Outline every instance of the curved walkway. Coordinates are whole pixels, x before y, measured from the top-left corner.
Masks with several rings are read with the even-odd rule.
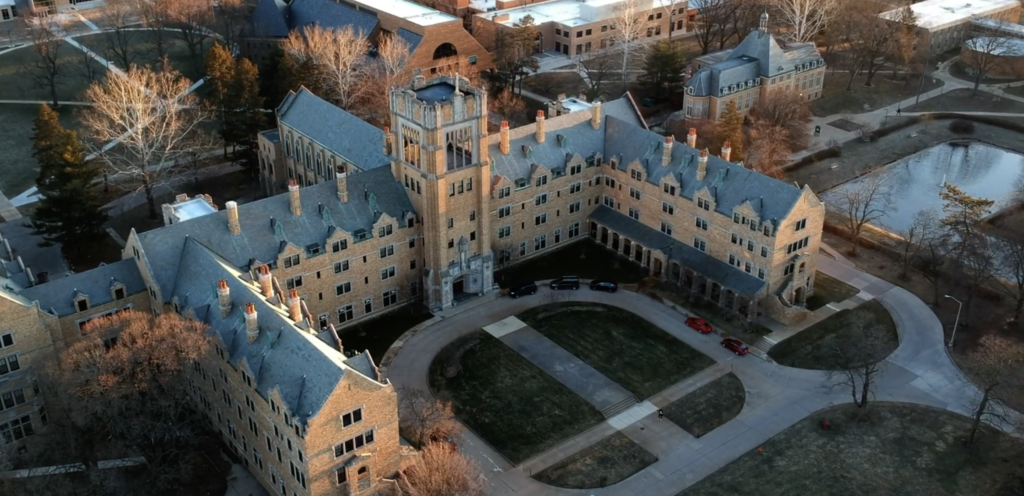
[[[521,467],[513,466],[472,431],[464,432],[463,451],[477,460],[488,477],[490,494],[569,495],[583,494],[673,496],[799,421],[828,406],[852,401],[849,389],[830,387],[833,383],[826,372],[791,368],[749,357],[736,357],[719,346],[717,335],[703,336],[684,327],[685,316],[647,297],[626,290],[611,294],[583,290],[570,293],[573,300],[589,301],[621,307],[638,314],[718,362],[727,363],[744,384],[747,400],[739,416],[699,439],[692,439],[659,454],[659,461],[624,481],[598,490],[570,490],[549,486],[532,479]],[[898,349],[883,362],[883,370],[874,388],[875,400],[917,403],[969,415],[978,391],[950,359],[944,347],[944,334],[939,320],[927,305],[908,291],[867,274],[842,261],[819,257],[819,270],[852,285],[882,302],[893,316],[901,340]],[[543,303],[543,294],[520,299],[501,298],[436,322],[408,339],[388,367],[388,378],[398,387],[428,390],[428,369],[435,355],[448,343],[492,323]],[[996,425],[1006,432],[1012,430],[1009,425]]]

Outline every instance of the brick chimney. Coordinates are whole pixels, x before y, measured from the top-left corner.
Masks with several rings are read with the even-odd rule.
[[[601,102],[599,101],[595,101],[592,107],[591,124],[593,129],[596,130],[600,128],[601,123],[602,119]]]
[[[545,115],[543,110],[538,110],[536,117],[536,128],[535,135],[537,143],[541,144],[545,142]]]
[[[731,145],[730,141],[726,140],[722,145],[720,157],[727,162],[729,162],[731,155]]]
[[[510,150],[509,135],[509,126],[508,121],[502,121],[500,128],[500,141],[499,148],[502,154],[508,155]]]
[[[244,314],[244,318],[246,329],[246,335],[248,343],[253,343],[259,337],[259,329],[257,319],[257,315],[254,303],[250,302],[245,305]]]
[[[237,207],[237,203],[234,201],[227,201],[225,205],[227,216],[229,231],[234,235],[241,235],[241,229]]]
[[[232,307],[230,291],[226,280],[222,279],[218,281],[218,287],[217,292],[221,317],[224,318],[230,313]]]
[[[299,187],[295,179],[291,179],[289,182],[288,188],[290,200],[290,209],[292,214],[296,216],[301,216],[302,212],[301,205],[301,200]]]
[[[662,159],[662,166],[667,166],[670,164],[672,156],[672,152],[674,141],[674,137],[670,135],[665,137],[664,141]]]
[[[257,279],[260,285],[261,291],[265,298],[269,299],[273,297],[274,293],[272,285],[272,278],[269,267],[269,266],[265,264],[260,266],[257,275]]]
[[[343,172],[336,172],[336,179],[337,193],[339,200],[343,203],[347,203],[348,199],[347,184],[347,173]]]
[[[696,173],[696,180],[701,181],[705,178],[706,174],[706,169],[708,158],[708,150],[704,148],[701,152],[700,156],[698,160],[698,165]]]
[[[697,133],[696,128],[689,128],[688,133],[686,139],[686,143],[688,147],[692,148],[696,148],[697,138]]]
[[[296,289],[292,289],[289,293],[287,304],[290,316],[293,321],[297,323],[302,322],[301,300]]]

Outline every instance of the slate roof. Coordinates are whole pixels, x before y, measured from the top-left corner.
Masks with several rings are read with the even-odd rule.
[[[748,34],[740,44],[731,51],[729,60],[746,56],[758,60],[760,76],[773,77],[794,70],[793,66],[786,57],[781,47],[770,33],[762,30],[756,30]]]
[[[692,200],[695,194],[706,188],[709,194],[715,201],[715,211],[731,218],[735,208],[749,201],[762,222],[784,219],[800,198],[802,191],[794,185],[777,180],[714,156],[708,156],[705,179],[696,181],[697,160],[700,152],[680,142],[673,144],[671,160],[668,166],[661,166],[662,148],[665,137],[614,117],[608,117],[606,124],[605,159],[618,158],[618,169],[625,170],[637,159],[646,172],[646,181],[659,186],[664,177],[671,174],[680,186],[679,196]]]
[[[605,126],[609,119],[616,118],[638,129],[646,129],[646,125],[640,117],[632,101],[628,96],[602,104],[602,124],[598,130],[593,129],[591,123],[591,112],[581,111],[546,119],[545,143],[537,144],[535,137],[536,124],[534,123],[510,130],[510,152],[507,156],[500,152],[500,133],[490,134],[489,155],[494,161],[492,175],[503,176],[511,181],[529,178],[534,168],[533,164],[541,165],[549,169],[564,167],[567,161],[567,154],[577,154],[584,158],[605,151]],[[557,137],[561,133],[566,139],[564,146],[560,146]],[[526,158],[523,149],[524,145],[530,147],[530,158]]]
[[[745,295],[756,295],[766,287],[767,282],[735,268],[707,254],[626,216],[602,204],[590,214],[589,218],[629,239],[634,240],[645,246],[666,254],[667,258],[708,278]]]
[[[261,135],[268,140],[273,143],[280,143],[280,135],[279,130],[275,128],[276,129],[271,129],[260,132],[260,136]]]
[[[721,91],[734,85],[747,84],[757,81],[762,77],[769,78],[795,71],[798,67],[815,62],[824,63],[818,51],[812,43],[794,43],[782,48],[767,31],[754,30],[734,49],[706,55],[699,58],[705,65],[692,76],[685,84],[689,94],[693,96],[717,96],[725,94]]]
[[[398,36],[404,41],[408,44],[408,51],[410,54],[414,52],[422,40],[423,37],[404,28],[400,28],[397,32]]]
[[[0,222],[0,236],[8,242],[13,256],[9,259],[5,249],[0,248],[0,259],[3,263],[6,274],[10,281],[22,287],[28,287],[31,282],[26,272],[22,270],[16,259],[20,256],[26,268],[36,276],[41,272],[46,272],[50,280],[58,279],[69,273],[69,269],[63,257],[60,244],[56,243],[50,246],[39,246],[44,241],[41,235],[34,234],[32,228],[25,222]]]
[[[145,232],[137,235],[164,299],[168,301],[178,279],[182,248],[187,239],[192,239],[211,249],[234,268],[248,267],[253,260],[263,263],[276,261],[281,250],[288,242],[302,249],[314,244],[323,246],[327,238],[338,228],[350,234],[359,229],[366,229],[369,239],[376,235],[372,225],[384,213],[398,220],[395,239],[406,239],[400,234],[405,228],[404,215],[415,212],[403,186],[395,180],[389,168],[380,168],[348,175],[348,202],[343,204],[337,197],[336,183],[332,181],[301,188],[302,216],[291,215],[288,193],[237,206],[242,233],[236,236],[228,231],[226,209],[204,216]],[[272,220],[280,225],[281,235],[276,234]],[[321,204],[327,211],[326,219],[320,210]]]
[[[134,259],[126,259],[110,264],[102,265],[97,268],[24,289],[19,293],[25,298],[39,302],[41,310],[53,313],[60,317],[77,313],[74,301],[75,296],[80,293],[89,297],[90,308],[114,301],[112,292],[113,284],[119,282],[125,286],[126,296],[146,291],[146,287]]]
[[[314,417],[334,390],[351,369],[344,364],[342,355],[321,341],[313,334],[300,329],[287,317],[282,309],[264,300],[255,286],[247,282],[248,274],[240,273],[194,238],[185,238],[175,258],[180,260],[178,282],[172,295],[178,299],[184,314],[190,307],[198,319],[209,325],[211,333],[219,336],[230,363],[237,367],[244,361],[253,376],[255,390],[264,398],[268,398],[275,387],[297,421],[303,423]],[[252,344],[248,343],[243,315],[245,304],[251,302],[255,305],[260,334]],[[227,316],[221,317],[216,289],[217,281],[222,279],[227,281],[233,305]]]
[[[319,97],[303,87],[296,92],[290,92],[278,107],[276,112],[280,123],[284,124],[324,147],[343,157],[360,169],[367,170],[390,165],[390,158],[383,153],[384,136],[383,131]]]
[[[323,27],[338,28],[350,26],[356,31],[368,36],[377,28],[379,21],[376,15],[371,12],[357,10],[349,6],[329,0],[292,0],[289,5],[279,0],[259,0],[250,18],[249,35],[263,37],[287,37],[290,30],[312,24],[318,24]]]

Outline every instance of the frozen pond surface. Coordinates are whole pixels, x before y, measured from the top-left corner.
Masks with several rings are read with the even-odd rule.
[[[942,201],[938,193],[943,189],[943,181],[953,184],[972,196],[990,199],[996,202],[992,213],[1015,201],[1024,200],[1024,156],[973,141],[969,147],[960,147],[947,144],[941,144],[895,162],[867,175],[839,186],[822,194],[822,199],[829,205],[846,191],[858,187],[871,176],[884,175],[884,187],[891,194],[892,207],[886,215],[874,223],[898,232],[909,226],[918,212],[932,208],[941,218],[942,214]]]

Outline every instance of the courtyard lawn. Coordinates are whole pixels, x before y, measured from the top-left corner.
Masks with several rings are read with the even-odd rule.
[[[745,392],[742,382],[732,373],[728,373],[677,400],[663,409],[665,416],[674,423],[695,437],[699,438],[737,416],[742,409],[745,399]]]
[[[30,47],[23,47],[0,55],[0,100],[32,100],[51,101],[49,86],[40,83],[34,75],[34,65],[39,59],[39,55]],[[86,59],[83,52],[72,46],[65,44],[58,49],[59,60],[57,96],[59,101],[80,101],[83,93],[90,83],[85,66],[87,60],[97,79],[103,79],[106,69],[92,58]]]
[[[537,307],[519,314],[518,318],[613,381],[630,391],[642,400],[659,392],[679,381],[713,365],[714,361],[636,314],[613,306],[588,303],[563,303]]]
[[[812,113],[817,116],[827,116],[846,113],[857,114],[877,109],[917,95],[920,81],[916,75],[911,75],[906,83],[902,80],[905,76],[901,75],[901,81],[892,81],[892,71],[883,69],[873,78],[871,87],[864,86],[866,75],[858,75],[854,80],[851,91],[846,91],[849,80],[849,73],[832,73],[828,70],[824,77],[822,97],[810,103]],[[926,76],[922,88],[923,93],[942,86],[942,81]],[[868,109],[863,108],[865,104],[869,105]]]
[[[1019,459],[1024,453],[1024,447],[1019,440],[987,428],[973,447],[961,444],[968,431],[970,419],[955,414],[922,406],[893,403],[874,403],[869,408],[869,421],[855,421],[856,407],[849,405],[838,406],[815,413],[766,442],[763,454],[752,450],[679,494],[683,496],[754,495],[762,496],[805,495],[828,496],[869,495],[975,495],[1021,494]],[[824,431],[819,424],[827,419],[833,427]]]
[[[380,317],[349,327],[339,330],[344,349],[359,352],[368,350],[373,358],[374,362],[379,365],[384,355],[393,343],[407,331],[418,324],[432,317],[428,309],[421,304],[417,303],[408,305],[388,313]],[[336,315],[328,317],[336,318]]]
[[[531,280],[539,281],[553,279],[565,275],[575,275],[585,279],[611,279],[621,284],[639,282],[646,274],[646,269],[588,238],[568,245],[546,254],[498,270],[495,275],[495,279],[501,287],[507,287],[515,282]]]
[[[590,404],[501,342],[488,334],[479,331],[449,344],[433,360],[430,375],[431,387],[443,398],[451,401],[456,415],[511,462],[517,464],[558,444],[568,438],[604,420],[600,412]]]
[[[856,288],[823,273],[819,271],[816,273],[814,285],[814,294],[808,298],[806,304],[808,309],[813,311],[830,303],[843,301],[860,293]]]
[[[605,487],[622,481],[657,461],[655,456],[620,432],[616,432],[603,440],[570,456],[532,476],[537,480],[553,486],[574,489],[585,489]]]
[[[39,111],[39,104],[0,104],[0,149],[4,150],[4,160],[0,161],[0,189],[8,198],[12,198],[34,186],[38,171],[37,165],[32,155],[33,122]],[[62,125],[69,128],[76,128],[76,122],[71,105],[58,108]]]
[[[167,46],[166,51],[170,65],[194,82],[203,76],[202,61],[194,63],[185,43],[179,39],[173,31],[164,31]],[[155,53],[154,33],[146,31],[137,31],[132,33],[131,45],[135,48],[135,63],[139,65],[147,65],[154,68],[158,67],[160,62]],[[107,52],[104,33],[78,36],[75,40],[114,64],[119,65]],[[212,46],[214,40],[206,40],[203,46],[203,53]]]
[[[835,368],[835,349],[842,351],[858,349],[862,344],[862,335],[859,329],[874,324],[883,330],[883,340],[870,355],[874,361],[881,361],[898,348],[899,340],[895,324],[891,316],[881,303],[876,300],[872,300],[850,310],[844,310],[832,315],[772,347],[768,355],[778,363],[786,366],[809,369],[826,370]]]

